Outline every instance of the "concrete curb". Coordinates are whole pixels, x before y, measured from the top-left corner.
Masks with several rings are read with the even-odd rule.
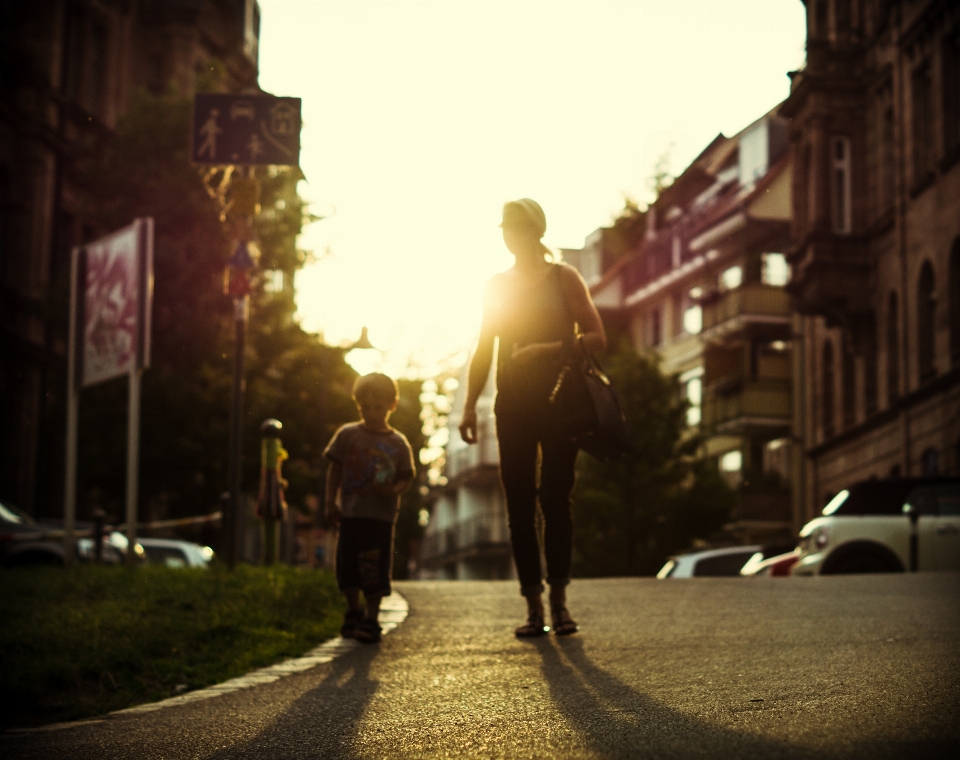
[[[273,682],[292,674],[305,671],[317,665],[326,663],[363,645],[355,640],[343,638],[339,636],[322,644],[300,657],[288,659],[274,665],[255,670],[245,675],[227,681],[153,703],[139,705],[109,713],[104,717],[52,724],[35,728],[9,729],[5,733],[37,733],[61,730],[105,721],[115,717],[151,712],[165,708],[213,698],[229,693],[259,685]],[[379,619],[383,634],[389,633],[404,621],[408,613],[408,604],[402,596],[395,592],[382,600]]]

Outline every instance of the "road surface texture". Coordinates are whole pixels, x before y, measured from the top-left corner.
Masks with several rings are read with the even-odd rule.
[[[410,582],[397,585],[411,608],[406,621],[377,646],[360,647],[326,663],[278,681],[200,701],[49,732],[0,735],[0,757],[52,760],[155,759],[434,758],[751,758],[960,758],[960,574],[926,574],[782,579],[606,579],[575,581],[570,590],[570,607],[583,626],[578,636],[517,641],[511,633],[522,617],[522,601],[513,582]]]

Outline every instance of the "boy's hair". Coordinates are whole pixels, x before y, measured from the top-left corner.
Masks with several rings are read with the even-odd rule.
[[[399,388],[397,383],[387,375],[380,373],[371,373],[360,377],[354,383],[352,395],[354,400],[360,401],[366,398],[374,397],[391,401],[399,400]]]

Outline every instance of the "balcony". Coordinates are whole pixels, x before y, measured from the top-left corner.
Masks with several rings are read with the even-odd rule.
[[[715,294],[704,302],[702,340],[709,342],[717,342],[744,335],[769,340],[786,340],[790,338],[792,315],[790,294],[782,288],[758,283],[747,283],[736,289]]]
[[[752,433],[760,433],[774,437],[789,432],[792,416],[792,400],[789,378],[771,378],[748,380],[729,377],[704,389],[703,408],[703,426],[710,431],[738,435],[748,435]]]

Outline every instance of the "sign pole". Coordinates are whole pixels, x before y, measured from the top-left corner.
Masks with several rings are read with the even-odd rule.
[[[138,556],[134,550],[137,541],[136,528],[138,513],[138,481],[140,426],[141,387],[142,371],[136,366],[129,375],[128,431],[126,509],[126,534],[128,541],[126,560],[129,566],[136,566]]]
[[[234,371],[232,401],[230,452],[230,465],[231,518],[229,526],[225,531],[228,567],[232,569],[237,559],[237,546],[238,528],[244,516],[244,502],[242,490],[242,450],[245,377],[245,351],[246,331],[249,309],[249,297],[245,294],[236,296],[234,301],[235,339]]]
[[[79,349],[83,302],[81,295],[81,284],[84,272],[84,251],[80,248],[73,248],[71,260],[71,287],[68,347],[67,410],[64,505],[64,565],[72,565],[75,558],[75,525],[76,503],[78,425],[79,387]]]

